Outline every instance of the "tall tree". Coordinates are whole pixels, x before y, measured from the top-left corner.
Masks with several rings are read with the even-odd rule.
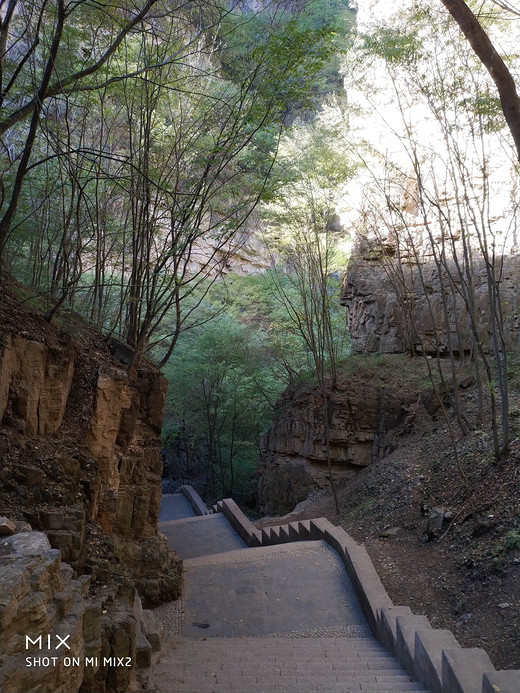
[[[338,514],[340,510],[334,480],[330,447],[330,433],[333,414],[330,392],[337,389],[337,356],[339,344],[333,321],[332,305],[339,291],[338,269],[345,261],[338,263],[339,247],[342,239],[341,229],[335,228],[337,208],[346,192],[346,185],[354,170],[345,155],[345,122],[330,128],[326,121],[331,112],[325,109],[313,126],[294,128],[290,136],[282,143],[280,161],[284,182],[277,199],[268,206],[267,213],[271,226],[268,236],[273,251],[284,266],[278,274],[277,290],[288,314],[304,341],[314,362],[314,368],[323,402],[324,443],[331,489]],[[286,290],[283,277],[286,272],[295,292],[297,300]],[[340,122],[344,114],[338,104],[331,110]]]
[[[192,303],[186,314],[187,300],[202,283],[211,284],[228,256],[241,241],[240,230],[265,192],[277,147],[277,141],[295,104],[302,105],[311,93],[310,82],[332,52],[336,25],[305,26],[296,11],[286,9],[284,3],[270,2],[255,13],[244,10],[241,3],[201,2],[175,5],[159,0],[136,6],[122,0],[109,10],[87,0],[66,6],[55,0],[41,0],[36,5],[16,0],[3,19],[4,55],[0,59],[6,94],[0,132],[4,127],[0,213],[1,252],[13,269],[28,264],[23,256],[28,244],[38,251],[48,270],[33,274],[55,300],[55,306],[79,296],[88,313],[105,321],[131,344],[138,360],[150,345],[162,344],[164,364],[172,353],[185,319],[197,306]],[[60,232],[54,229],[58,199],[62,210],[73,210]],[[48,209],[46,230],[34,229],[34,218]],[[62,181],[51,186],[46,176],[50,172]],[[48,68],[41,78],[42,63]],[[24,120],[31,117],[29,130]]]
[[[25,0],[8,0],[0,12],[0,105],[2,112],[0,119],[0,135],[5,152],[10,148],[5,136],[16,125],[30,116],[30,124],[19,153],[15,154],[17,166],[13,185],[6,198],[2,195],[0,213],[0,263],[10,227],[16,211],[37,133],[44,104],[49,98],[84,89],[100,88],[89,80],[103,69],[127,36],[147,17],[158,0],[148,0],[136,8],[124,1],[107,11],[86,0],[69,4],[61,0],[29,2]],[[81,26],[81,41],[74,41],[74,33]],[[100,82],[107,80],[105,74]]]
[[[499,94],[503,112],[515,144],[517,155],[520,162],[520,102],[514,78],[504,61],[497,51],[490,38],[478,19],[464,0],[440,0],[457,23],[475,53],[489,72],[497,88]]]

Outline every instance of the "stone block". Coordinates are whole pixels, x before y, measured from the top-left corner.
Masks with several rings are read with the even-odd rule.
[[[462,651],[451,630],[426,629],[418,629],[415,634],[415,660],[414,675],[421,681],[434,693],[446,693],[443,684],[443,650]]]
[[[49,531],[47,534],[52,547],[61,551],[62,559],[67,562],[74,562],[78,559],[81,552],[82,542],[82,536],[77,532],[69,532],[61,530],[56,531]]]
[[[393,606],[393,602],[388,595],[378,576],[369,575],[365,575],[360,571],[356,569],[358,579],[355,584],[358,595],[364,614],[373,633],[376,634],[377,630],[377,620],[378,612],[383,608]]]
[[[479,648],[464,649],[459,647],[453,649],[447,648],[443,649],[441,667],[442,693],[467,693],[474,690],[480,692],[482,688],[484,672],[493,672],[494,668],[486,652]]]
[[[16,533],[29,532],[31,532],[33,528],[32,527],[28,522],[20,520],[15,520],[17,521],[14,521],[16,529]]]
[[[46,535],[41,532],[26,532],[14,535],[4,540],[3,547],[10,547],[12,554],[28,556],[38,556],[52,548]]]
[[[324,534],[322,538],[333,548],[341,555],[344,554],[345,550],[347,534],[342,528],[336,527],[329,523],[330,526],[324,528]]]
[[[394,605],[381,608],[378,613],[377,618],[377,636],[379,640],[390,652],[395,653],[397,640],[397,617],[401,616],[413,616],[412,612],[410,608],[406,606],[398,606]]]
[[[311,538],[311,525],[310,520],[304,520],[298,522],[299,528],[299,535],[302,540],[306,540]]]
[[[82,597],[86,598],[88,595],[91,583],[91,575],[83,575],[79,576],[75,582],[79,590]]]
[[[158,652],[161,648],[161,640],[163,629],[161,624],[155,617],[154,613],[149,610],[143,610],[141,620],[141,627],[146,636],[146,638],[150,644],[153,652]]]
[[[323,518],[311,519],[310,523],[311,531],[311,538],[315,540],[326,539],[326,531],[334,527],[330,521],[322,517]]]
[[[61,563],[61,556],[59,551],[55,549],[50,549],[39,557],[38,561],[31,564],[30,576],[31,588],[36,591],[44,591],[51,597],[63,589],[63,584],[70,575],[64,569],[65,564]]]
[[[4,537],[9,536],[15,533],[16,529],[16,524],[11,520],[4,516],[0,517],[0,536]]]
[[[63,617],[70,611],[73,606],[75,599],[77,599],[77,594],[70,583],[66,583],[63,590],[61,591],[54,597],[53,602],[56,608],[57,614],[59,618]]]
[[[395,653],[397,657],[406,670],[412,675],[414,675],[415,669],[415,662],[414,658],[415,650],[415,637],[417,630],[422,633],[431,628],[429,621],[425,616],[418,615],[406,616],[398,616],[396,620],[396,644]]]
[[[46,530],[59,530],[63,529],[64,519],[64,513],[60,511],[56,510],[40,510],[39,517],[40,523],[42,527]]]
[[[261,532],[257,530],[253,529],[249,538],[249,546],[252,547],[257,547],[262,545]]]
[[[289,536],[292,541],[298,541],[302,538],[300,534],[300,523],[298,522],[291,522],[288,526],[288,530]]]
[[[277,544],[275,545],[282,543],[280,539],[280,529],[278,526],[274,526],[270,528],[271,530],[270,543],[273,544]]]
[[[520,670],[502,670],[498,671],[487,672],[483,674],[482,685],[482,693],[497,693],[498,690],[502,693],[518,693],[520,690]]]
[[[99,640],[101,636],[101,618],[102,610],[100,606],[93,604],[89,604],[85,610],[83,620],[83,637],[85,641],[90,642]]]
[[[72,515],[66,515],[63,519],[62,529],[79,533],[83,531],[83,520],[79,519]]]
[[[209,510],[199,495],[194,488],[190,485],[183,485],[180,490],[182,494],[186,497],[195,513],[198,515],[204,515],[211,514]]]
[[[271,527],[264,527],[260,530],[261,534],[261,542],[262,546],[271,544]]]
[[[149,668],[151,665],[152,651],[152,647],[146,636],[140,631],[137,636],[135,655],[136,659],[136,663],[137,667],[142,668]]]
[[[221,508],[220,510],[228,520],[233,528],[248,546],[257,546],[262,545],[262,533],[258,531],[252,523],[242,512],[235,502],[231,499],[225,499],[217,504]]]

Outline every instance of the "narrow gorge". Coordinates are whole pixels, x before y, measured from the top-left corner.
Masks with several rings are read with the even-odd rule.
[[[0,693],[391,693],[520,693],[520,98],[520,10],[513,1],[339,0],[112,0],[0,0]]]

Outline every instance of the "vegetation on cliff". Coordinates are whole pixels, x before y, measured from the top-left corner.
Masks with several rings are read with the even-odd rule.
[[[347,0],[243,3],[116,2],[108,8],[98,4],[13,0],[3,4],[0,25],[0,247],[3,283],[21,278],[44,305],[34,342],[41,345],[55,335],[48,323],[68,314],[75,332],[75,310],[130,345],[110,344],[136,379],[143,354],[157,358],[171,382],[165,430],[167,460],[178,478],[198,480],[211,498],[237,493],[253,501],[258,440],[269,424],[283,389],[286,409],[304,392],[309,436],[299,437],[287,425],[283,450],[268,450],[308,462],[327,450],[330,482],[341,464],[351,478],[341,481],[336,509],[346,528],[375,545],[382,570],[399,595],[398,576],[419,552],[435,574],[448,562],[443,584],[458,600],[447,607],[439,598],[431,607],[457,612],[456,628],[469,630],[487,614],[498,642],[501,616],[479,607],[479,621],[463,600],[471,579],[490,582],[490,600],[518,586],[518,432],[517,329],[520,312],[514,266],[503,259],[518,252],[518,142],[515,132],[516,17],[508,4],[485,0],[480,16],[468,14],[475,2],[403,2],[389,13],[387,0],[371,3],[373,15],[353,32],[354,13]],[[56,451],[44,436],[55,411],[40,420],[23,389],[4,387],[8,474],[1,488],[7,508],[19,516],[30,502],[42,503],[34,522],[48,522],[47,503],[73,505],[79,498],[91,514],[88,530],[100,556],[85,556],[85,535],[65,540],[73,563],[93,558],[92,571],[102,580],[117,549],[134,565],[145,565],[149,557],[127,545],[109,543],[143,529],[154,536],[159,500],[158,418],[153,419],[154,454],[144,462],[142,444],[126,453],[139,409],[134,384],[119,363],[114,383],[94,365],[96,355],[114,367],[107,344],[86,356],[68,414],[84,435],[91,413],[82,409],[83,394],[92,405],[94,380],[114,395],[117,456],[100,454],[94,483],[88,474],[92,451],[71,434],[62,463],[50,463]],[[407,393],[418,362],[427,371],[435,407],[396,396],[397,423],[385,463],[375,455],[373,467],[353,476],[343,443],[360,421],[359,409],[369,401],[375,428],[381,424],[385,390],[370,387],[394,367]],[[338,297],[348,230],[356,235],[359,264],[349,277],[358,283],[349,307],[353,344],[363,350],[407,351],[414,361],[364,357],[341,361],[349,349]],[[261,226],[266,270],[259,276],[235,277],[227,267],[255,230]],[[496,97],[484,35],[468,46],[442,5],[488,35],[503,54]],[[503,617],[512,640],[519,634],[515,597],[503,594]],[[356,464],[370,457],[375,434],[364,429],[355,441]],[[440,532],[429,533],[419,513],[442,505]],[[139,576],[152,601],[159,600],[162,586],[147,573]],[[386,565],[380,541],[394,542],[399,569]],[[374,292],[363,274],[377,277],[376,267],[386,278]],[[114,503],[109,491],[122,477],[124,492]],[[343,394],[355,368],[359,392]],[[154,479],[143,498],[142,469]],[[14,363],[2,342],[2,365]],[[3,335],[14,317],[5,311]],[[508,650],[503,665],[518,664]],[[458,586],[450,575],[465,573]],[[31,318],[25,336],[34,336]],[[319,396],[310,384],[318,379]]]

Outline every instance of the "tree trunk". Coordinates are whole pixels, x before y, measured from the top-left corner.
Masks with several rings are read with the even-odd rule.
[[[498,90],[504,115],[512,135],[517,151],[517,156],[520,162],[520,102],[514,80],[508,68],[494,47],[488,35],[464,0],[440,0],[455,20],[475,53],[489,72]]]

